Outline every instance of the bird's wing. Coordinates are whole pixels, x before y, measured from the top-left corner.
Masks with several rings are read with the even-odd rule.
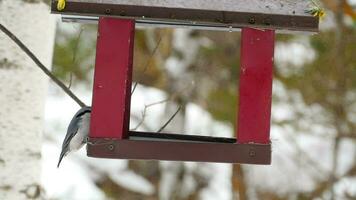
[[[57,166],[57,168],[58,168],[63,158],[67,153],[69,150],[69,146],[70,142],[72,139],[76,134],[78,130],[78,129],[75,125],[76,123],[80,123],[81,119],[82,118],[77,118],[75,115],[74,117],[71,121],[68,127],[66,136],[64,140],[62,145],[62,149]]]
[[[74,117],[71,121],[68,127],[66,136],[64,140],[62,145],[62,149],[67,149],[69,145],[69,144],[72,139],[76,134],[81,123],[82,119],[81,117]]]
[[[82,115],[84,115],[86,113],[91,112],[91,107],[83,107],[74,115],[67,129],[67,133],[63,142],[62,146],[62,150],[60,155],[59,160],[57,167],[59,167],[61,161],[68,151],[70,142],[72,139],[77,133],[80,126],[82,122]]]
[[[69,144],[71,140],[77,132],[79,127],[80,127],[82,122],[82,118],[85,113],[91,112],[91,107],[83,107],[75,114],[70,122],[70,123],[67,129],[67,133],[62,145],[62,149],[67,149]]]
[[[62,149],[59,159],[59,161],[57,167],[58,168],[61,162],[61,161],[63,158],[67,153],[69,149],[69,144],[71,140],[74,136],[75,134],[67,134],[64,143],[63,141]],[[69,137],[67,136],[69,135]]]

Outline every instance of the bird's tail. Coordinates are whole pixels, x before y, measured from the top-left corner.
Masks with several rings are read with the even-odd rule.
[[[62,151],[60,155],[59,160],[57,166],[58,169],[62,160],[65,155],[66,154]]]

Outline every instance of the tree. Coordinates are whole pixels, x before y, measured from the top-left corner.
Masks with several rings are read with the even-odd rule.
[[[41,149],[43,122],[44,106],[48,80],[27,55],[20,49],[6,36],[0,32],[0,102],[1,106],[0,113],[0,139],[1,143],[0,150],[0,199],[13,199],[36,198],[41,195],[41,187],[39,186],[41,170]],[[55,26],[54,18],[50,16],[49,7],[41,0],[2,0],[0,3],[0,23],[6,26],[18,36],[40,59],[46,66],[50,66],[52,59],[53,46]]]

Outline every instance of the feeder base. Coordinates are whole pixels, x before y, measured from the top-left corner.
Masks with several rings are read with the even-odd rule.
[[[101,158],[143,160],[157,160],[180,161],[212,162],[227,163],[263,164],[267,165],[271,163],[271,144],[240,144],[236,142],[236,139],[232,138],[213,137],[190,135],[167,134],[143,132],[135,132],[129,131],[129,139],[105,138],[89,138],[87,146],[87,155],[91,157]]]

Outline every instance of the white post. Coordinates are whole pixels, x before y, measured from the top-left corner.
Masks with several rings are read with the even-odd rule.
[[[13,43],[4,33],[0,32],[0,199],[24,199],[35,198],[39,196],[40,187],[41,159],[41,149],[44,107],[48,81],[46,77],[18,46]],[[9,29],[33,51],[46,66],[51,66],[55,28],[54,18],[50,16],[50,8],[41,0],[35,1],[13,0],[0,0],[0,23]]]

